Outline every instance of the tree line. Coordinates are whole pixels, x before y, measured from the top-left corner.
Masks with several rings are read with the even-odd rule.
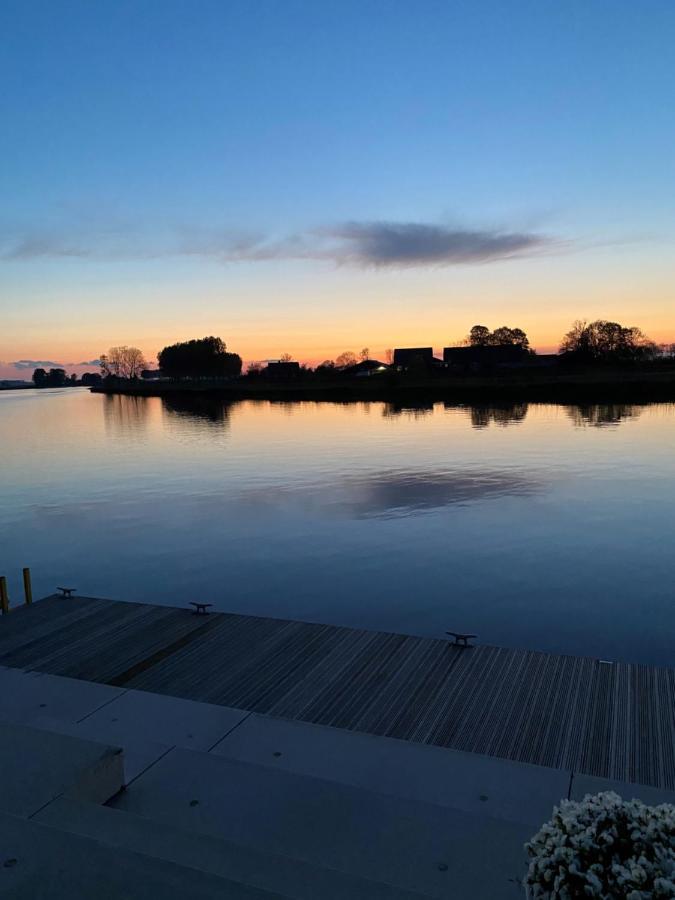
[[[578,320],[564,336],[559,347],[561,360],[586,364],[624,364],[650,361],[659,358],[675,358],[675,344],[658,345],[647,337],[639,328],[605,320],[589,322]],[[225,342],[219,337],[210,336],[181,342],[164,347],[157,356],[160,375],[171,378],[237,378],[242,372],[242,360],[239,354],[228,351]],[[504,325],[493,330],[484,325],[473,325],[462,345],[475,348],[517,348],[526,356],[535,354],[524,329]],[[101,373],[104,378],[137,379],[148,373],[148,365],[141,349],[124,345],[110,348],[101,358]],[[302,365],[297,373],[325,375],[348,371],[359,363],[371,361],[369,348],[365,347],[358,352],[346,350],[334,359],[326,359],[314,369]],[[37,386],[62,386],[68,383],[68,377],[62,369],[42,370],[35,371],[34,380]],[[264,363],[252,361],[247,368],[247,375],[253,377],[262,374]],[[393,349],[384,351],[384,363],[390,365],[393,361]],[[292,362],[292,356],[285,352],[279,362]]]
[[[65,369],[58,367],[51,368],[47,370],[41,367],[34,369],[32,379],[34,386],[38,388],[84,386],[91,386],[101,381],[101,375],[97,373],[84,373],[80,378],[74,373],[68,375]]]

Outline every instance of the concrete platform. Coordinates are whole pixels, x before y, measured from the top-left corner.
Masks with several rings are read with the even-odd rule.
[[[207,751],[225,737],[248,715],[246,711],[158,694],[128,689],[107,705],[88,716],[82,723],[102,734],[108,733],[121,735],[138,740],[150,740],[167,745]]]
[[[412,900],[422,895],[287,857],[268,853],[218,838],[148,819],[117,809],[62,798],[47,806],[36,818],[40,822],[68,832],[93,838],[112,847],[128,849],[142,849],[144,855],[166,860],[257,888],[279,893],[295,900]]]
[[[108,846],[90,838],[83,837],[0,812],[0,832],[2,836],[2,854],[0,860],[0,896],[5,900],[138,900],[271,900],[284,896],[275,892],[263,891],[165,860],[159,860],[124,848]]]
[[[398,900],[420,896],[481,900],[522,898],[523,845],[563,797],[609,790],[650,803],[674,802],[675,792],[391,738],[279,718],[141,691],[110,687],[64,677],[0,668],[0,808],[16,841],[1,846],[17,848],[7,874],[0,866],[0,895],[11,897],[212,897],[253,898],[275,896],[305,900]],[[37,838],[46,846],[22,864],[23,879],[16,880],[19,864]],[[26,828],[13,825],[15,816],[32,817]],[[126,866],[133,883],[116,870]],[[122,777],[122,746],[128,769]],[[88,856],[78,871],[78,853]]]
[[[45,716],[32,719],[31,726],[42,731],[64,735],[83,740],[110,742],[120,746],[123,751],[123,786],[129,785],[147,769],[173,748],[171,746],[154,741],[135,738],[115,729],[89,725],[88,721],[76,723],[54,719]]]
[[[600,792],[614,791],[625,800],[638,799],[649,805],[659,805],[665,803],[675,805],[675,791],[630,783],[615,781],[580,774],[573,777],[570,799],[581,800],[588,794],[596,794]]]
[[[30,817],[54,799],[65,794],[80,799],[102,804],[119,791],[123,784],[122,749],[11,723],[0,722],[0,810],[16,816]]]
[[[253,714],[213,748],[212,753],[289,772],[327,779],[367,790],[436,804],[509,821],[538,826],[548,818],[554,805],[569,794],[570,774],[559,770],[391,739]]]
[[[174,746],[207,750],[231,732],[249,714],[241,710],[145,692],[111,687],[69,678],[6,668],[0,669],[0,719],[29,725],[36,728],[90,741],[112,744],[124,748],[124,784],[128,784]]]
[[[28,724],[37,716],[47,716],[65,721],[77,722],[124,693],[123,689],[91,682],[11,668],[2,666],[0,670],[0,718]]]
[[[378,794],[343,784],[230,760],[224,757],[176,749],[171,751],[110,803],[116,808],[196,833],[203,833],[262,850],[439,898],[522,898],[521,880],[525,864],[523,844],[532,834],[532,827],[423,802]]]

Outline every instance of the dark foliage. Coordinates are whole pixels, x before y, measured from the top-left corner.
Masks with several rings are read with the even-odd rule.
[[[70,383],[70,381],[64,369],[60,368],[51,368],[48,372],[43,368],[36,368],[33,374],[33,381],[36,387],[62,387]]]
[[[227,352],[225,343],[219,338],[214,336],[179,343],[166,347],[157,355],[161,373],[170,377],[218,377],[237,376],[241,373],[242,361],[239,355]]]
[[[657,346],[643,334],[639,328],[622,326],[618,323],[602,320],[598,320],[591,323],[576,321],[571,329],[564,337],[559,352],[571,355],[575,358],[585,362],[594,362],[621,363],[646,361],[656,358],[658,351]]]
[[[518,328],[513,329],[506,326],[498,328],[491,332],[486,326],[480,325],[476,325],[471,328],[469,335],[469,345],[476,347],[511,346],[518,347],[524,350],[529,350],[529,341],[527,335],[522,329]]]

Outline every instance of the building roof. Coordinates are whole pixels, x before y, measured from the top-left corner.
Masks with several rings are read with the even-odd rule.
[[[418,347],[416,348],[399,348],[394,350],[394,365],[406,365],[415,360],[423,360],[430,363],[433,358],[433,347]]]

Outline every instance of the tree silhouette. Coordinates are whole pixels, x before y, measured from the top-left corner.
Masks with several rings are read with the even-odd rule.
[[[171,377],[213,377],[236,376],[241,373],[242,361],[239,355],[227,352],[225,343],[218,337],[210,337],[182,342],[164,348],[158,355],[159,366],[162,373]]]
[[[529,341],[525,332],[519,328],[514,329],[504,326],[496,329],[492,332],[485,325],[476,325],[471,328],[468,338],[468,342],[471,346],[478,347],[492,347],[497,346],[501,347],[510,346],[518,347],[524,350],[529,350]]]
[[[107,354],[101,355],[100,362],[101,370],[103,375],[129,379],[136,379],[140,377],[143,370],[147,368],[147,364],[140,349],[125,345],[110,348]]]
[[[344,368],[349,366],[354,365],[358,362],[358,358],[353,351],[345,351],[337,357],[335,361],[335,365],[340,368]]]
[[[560,352],[571,354],[582,360],[590,362],[631,362],[652,359],[657,355],[658,348],[638,327],[625,327],[615,322],[599,320],[589,323],[578,319],[563,339],[560,348]]]
[[[63,387],[71,383],[64,369],[60,368],[52,368],[47,372],[42,368],[37,368],[33,374],[33,381],[36,387],[44,388],[49,387]]]
[[[491,334],[490,329],[482,325],[474,325],[471,329],[469,335],[469,342],[471,346],[489,346],[491,343]]]

